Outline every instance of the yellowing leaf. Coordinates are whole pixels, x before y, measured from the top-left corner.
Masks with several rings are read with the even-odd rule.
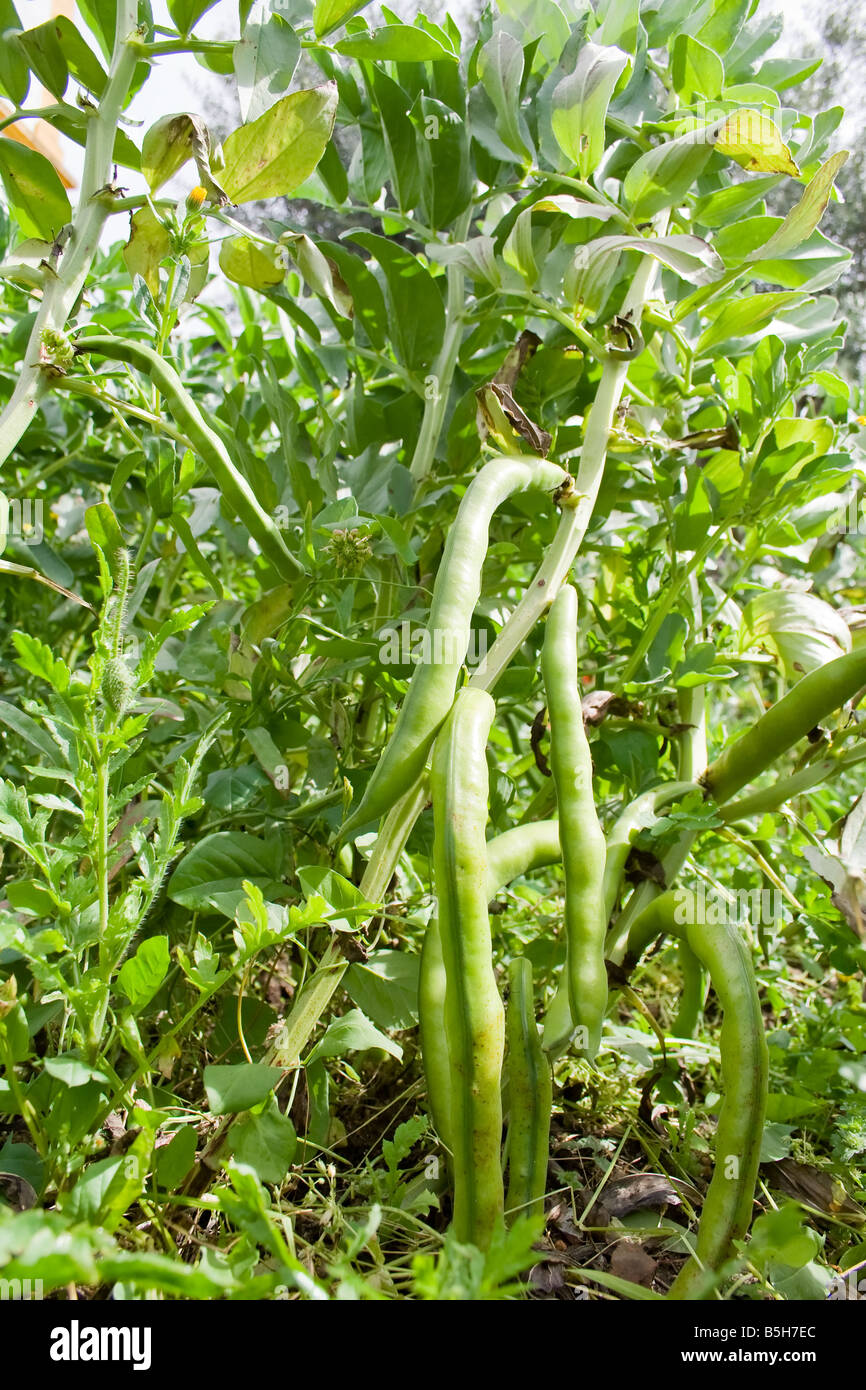
[[[200,144],[206,152],[209,141],[206,127],[200,117],[187,113],[162,117],[147,130],[142,143],[142,172],[152,192],[158,189],[194,155],[196,146]]]
[[[141,275],[154,297],[159,295],[159,266],[170,250],[170,234],[147,205],[132,216],[130,226],[130,238],[123,251],[123,259],[131,275]]]
[[[774,121],[760,112],[749,108],[741,108],[726,118],[719,131],[716,144],[718,152],[728,156],[749,171],[799,175],[799,170]]]
[[[220,268],[230,280],[254,289],[263,290],[281,283],[285,276],[288,263],[287,252],[282,248],[258,244],[246,236],[233,236],[222,242],[219,257]]]
[[[222,181],[226,193],[232,202],[238,203],[289,195],[315,170],[330,139],[337,107],[337,87],[333,82],[318,87],[289,94],[253,123],[241,127],[230,134],[224,144],[225,166]]]
[[[848,158],[848,151],[839,151],[823,164],[807,185],[800,200],[789,212],[769,240],[748,257],[749,262],[772,259],[785,256],[808,238],[818,226],[829,201],[836,176]]]

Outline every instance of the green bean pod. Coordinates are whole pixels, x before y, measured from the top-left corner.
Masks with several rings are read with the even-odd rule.
[[[678,1010],[670,1028],[674,1036],[680,1038],[693,1038],[696,1034],[699,1017],[703,1007],[705,991],[705,972],[700,962],[685,940],[680,940],[678,947],[679,964],[682,975],[682,987]]]
[[[730,1255],[734,1241],[745,1237],[751,1221],[767,1097],[768,1063],[764,1027],[752,962],[746,943],[735,926],[682,921],[676,893],[669,892],[654,900],[633,924],[629,940],[629,956],[633,961],[660,930],[680,936],[708,972],[723,1011],[720,1049],[724,1097],[717,1124],[713,1176],[706,1195],[700,1219],[695,1254],[680,1271],[668,1294],[674,1300],[701,1299],[712,1287],[711,1274],[716,1272]]]
[[[284,580],[296,580],[305,568],[290,551],[273,517],[262,507],[249,483],[233,462],[220,436],[207,425],[196,403],[186,390],[180,377],[173,367],[143,342],[104,336],[82,338],[78,346],[81,351],[125,362],[143,373],[166,400],[176,423],[188,437],[217,484],[222,495],[259,546],[263,554]]]
[[[452,1147],[451,1128],[451,1102],[452,1093],[450,1057],[444,1042],[446,1034],[446,975],[438,919],[434,916],[429,919],[424,935],[419,972],[419,1035],[426,1083],[428,1108],[439,1138],[448,1149]]]
[[[450,1130],[454,1184],[454,1227],[458,1239],[486,1249],[505,1208],[500,1154],[502,1135],[501,1077],[504,1051],[504,1013],[493,968],[487,897],[486,829],[488,789],[486,743],[495,710],[493,699],[481,690],[463,689],[435,743],[431,779],[434,819],[433,863],[445,981],[445,1029],[442,1041],[449,1056],[451,1093]]]
[[[431,657],[416,668],[391,737],[359,803],[345,823],[342,832],[345,837],[384,814],[422,771],[434,739],[452,705],[456,684],[468,649],[472,618],[481,590],[481,575],[488,544],[488,529],[494,511],[511,495],[534,488],[552,492],[569,480],[567,472],[543,459],[499,457],[485,464],[469,485],[451,527],[435,582],[427,630]]]
[[[560,862],[562,855],[559,833],[559,826],[557,820],[545,820],[512,827],[487,842],[487,861],[488,865],[487,886],[488,901],[494,898],[500,889],[515,879],[536,869]]]
[[[419,1028],[429,1107],[436,1131],[447,1148],[451,1147],[450,1130],[451,1083],[448,1057],[442,1043],[445,1033],[445,971],[437,919],[432,917],[426,928],[421,956],[419,979]],[[552,863],[559,862],[561,854],[557,821],[544,821],[515,827],[487,841],[487,882],[486,893],[488,901],[513,879]]]
[[[823,719],[854,697],[866,684],[866,645],[825,664],[802,677],[785,696],[776,703],[710,765],[702,779],[718,803],[726,801],[744,786],[751,782],[775,760],[802,739]]]
[[[571,1020],[579,1054],[592,1060],[598,1051],[608,996],[604,946],[606,926],[604,888],[606,848],[593,797],[591,757],[583,723],[577,660],[577,594],[570,585],[565,585],[554,600],[548,616],[541,663],[550,720],[550,761],[559,807],[559,827],[565,877],[566,974]]]
[[[506,1018],[509,1111],[508,1120],[508,1185],[506,1208],[512,1217],[542,1214],[546,1187],[552,1103],[552,1078],[550,1065],[541,1045],[534,1012],[532,966],[528,959],[519,956],[509,962],[509,997]]]

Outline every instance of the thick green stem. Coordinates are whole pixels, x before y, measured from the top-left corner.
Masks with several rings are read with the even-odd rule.
[[[132,38],[137,24],[138,0],[121,0],[117,7],[116,38],[106,87],[97,111],[90,116],[79,201],[72,223],[72,232],[54,277],[49,275],[24,356],[24,364],[12,394],[0,417],[0,465],[9,457],[31,422],[43,390],[43,375],[39,364],[42,336],[46,329],[62,331],[82,291],[96,253],[104,223],[112,208],[112,195],[105,191],[110,182],[116,131],[138,58]]]
[[[556,536],[530,586],[519,602],[470,680],[472,686],[491,691],[514,656],[554,598],[568,574],[591,520],[604,473],[608,444],[627,375],[628,362],[608,360],[603,369],[601,379],[587,424],[575,486],[576,505],[565,509]],[[621,310],[622,315],[630,315],[637,326],[644,304],[652,291],[659,267],[652,257],[645,257],[633,280]]]

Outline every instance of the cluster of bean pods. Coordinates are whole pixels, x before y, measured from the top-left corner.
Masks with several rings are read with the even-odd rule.
[[[430,786],[434,819],[433,869],[438,913],[427,925],[420,970],[420,1032],[431,1117],[449,1156],[455,1232],[460,1240],[486,1248],[502,1221],[544,1212],[552,1099],[552,1062],[568,1048],[591,1061],[598,1051],[609,1000],[605,937],[617,901],[633,834],[696,784],[669,781],[633,801],[604,836],[596,810],[578,677],[576,591],[564,583],[548,610],[542,658],[557,818],[522,824],[487,840],[488,799],[487,740],[495,714],[495,702],[485,690],[468,685],[457,691],[493,510],[517,490],[561,488],[563,471],[541,460],[502,458],[485,465],[467,490],[453,525],[434,590],[430,627],[450,630],[452,662],[418,667],[389,744],[344,835],[386,813],[421,775],[432,751]],[[718,1272],[750,1226],[767,1089],[764,1031],[750,948],[738,929],[679,920],[673,895],[660,890],[631,924],[623,967],[628,971],[659,936],[669,934],[678,940],[684,991],[675,1025],[679,1036],[690,1036],[698,1023],[706,971],[723,1012],[721,1059],[725,1099],[717,1122],[715,1172],[704,1202],[695,1249],[669,1291],[672,1300],[710,1297],[718,1287]],[[564,866],[566,964],[540,1034],[536,1019],[531,963],[522,956],[509,961],[507,1016],[494,972],[489,902],[505,884],[537,867],[559,862]],[[866,683],[866,652],[830,662],[815,678],[806,677],[708,770],[701,784],[719,803],[728,799]]]
[[[604,836],[596,811],[578,679],[576,592],[558,579],[547,618],[542,663],[550,726],[550,758],[558,818],[523,824],[487,841],[488,786],[486,744],[496,707],[489,693],[471,684],[457,691],[480,587],[491,516],[508,497],[532,488],[568,499],[571,475],[547,460],[523,456],[494,458],[480,470],[465,493],[449,535],[434,590],[428,627],[446,640],[447,658],[418,666],[388,745],[359,806],[343,827],[344,839],[416,796],[432,751],[430,779],[434,814],[434,875],[439,914],[428,925],[421,959],[420,1028],[430,1111],[449,1156],[457,1237],[484,1249],[503,1220],[543,1212],[552,1098],[551,1062],[570,1046],[590,1061],[597,1055],[609,1002],[605,936],[616,905],[633,833],[694,784],[669,782],[635,799]],[[680,920],[672,895],[648,885],[633,894],[606,949],[627,971],[659,935],[678,939],[685,988],[675,1028],[687,1037],[697,1022],[706,970],[723,1011],[721,1058],[725,1098],[718,1121],[715,1170],[703,1207],[694,1253],[676,1279],[669,1297],[690,1300],[714,1293],[717,1272],[750,1225],[767,1088],[766,1046],[750,950],[736,929]],[[565,880],[565,968],[539,1035],[530,962],[522,956],[509,962],[507,1020],[494,971],[488,902],[503,885],[533,869],[562,861]],[[807,674],[711,765],[701,779],[704,790],[721,806],[866,685],[866,646]],[[134,366],[161,392],[176,422],[267,559],[286,581],[304,573],[277,526],[169,364],[142,343],[99,336],[82,339],[78,350]],[[751,809],[748,797],[724,809],[726,821]],[[503,1111],[507,1117],[507,1189],[503,1177]]]

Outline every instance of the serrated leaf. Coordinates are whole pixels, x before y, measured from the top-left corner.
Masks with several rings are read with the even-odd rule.
[[[62,694],[68,689],[71,673],[62,658],[55,657],[47,644],[17,629],[11,633],[13,643],[18,653],[17,664],[35,676],[48,682],[55,691]]]
[[[156,936],[143,941],[133,956],[125,961],[118,974],[116,985],[128,996],[132,1010],[136,1012],[150,1002],[160,987],[169,969],[170,956],[167,936]]]

